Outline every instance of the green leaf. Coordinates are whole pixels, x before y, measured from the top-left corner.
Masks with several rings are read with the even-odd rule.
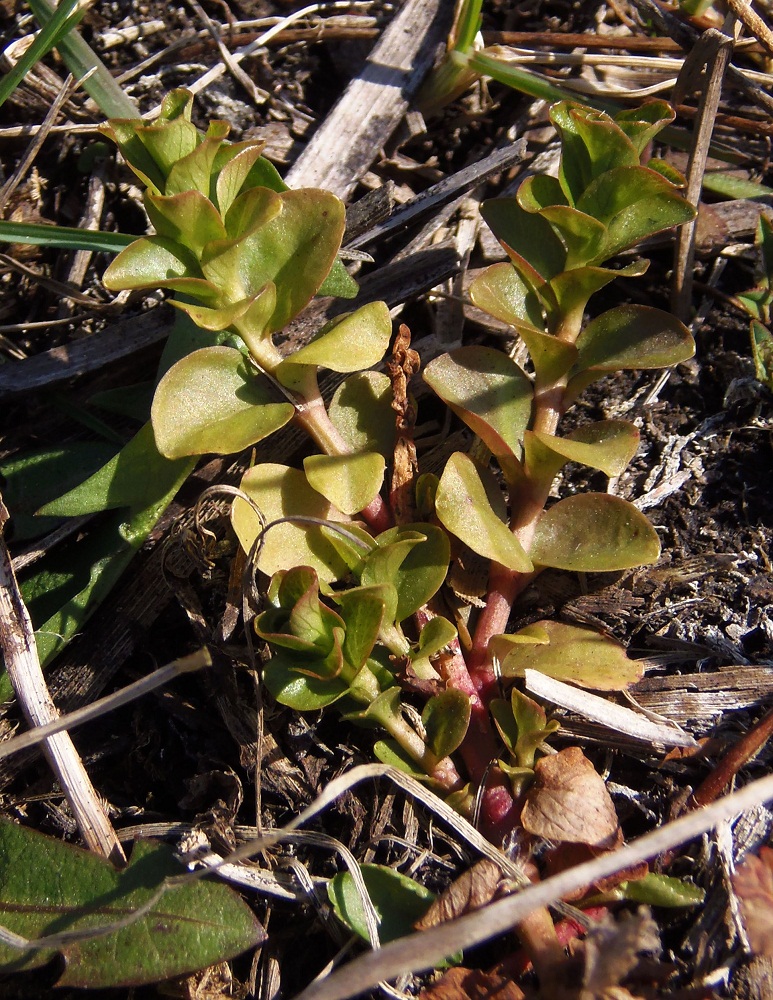
[[[435,500],[437,516],[448,530],[480,555],[497,562],[516,572],[532,572],[534,568],[531,561],[508,527],[495,513],[490,503],[480,476],[472,460],[458,451],[452,455],[445,467],[438,488]]]
[[[499,659],[502,675],[506,677],[523,677],[525,669],[534,669],[556,679],[602,691],[620,691],[637,682],[643,674],[643,662],[629,659],[623,646],[609,637],[590,630],[550,620],[538,622],[537,641],[528,642],[533,630],[530,626],[513,635],[494,636],[489,642],[489,652]],[[524,726],[524,716],[515,705],[513,711],[519,711],[517,721]],[[542,633],[547,634],[547,644],[539,638]]]
[[[432,892],[393,868],[363,863],[360,869],[366,887],[379,919],[379,937],[382,944],[410,934],[416,921],[424,915],[435,897]],[[360,894],[350,873],[345,872],[337,875],[328,883],[328,896],[338,919],[364,940],[369,941],[366,918]]]
[[[203,141],[197,132],[196,138],[197,144],[191,152],[175,160],[168,172],[166,179],[164,193],[171,196],[190,191],[199,191],[205,196],[210,194],[211,177],[216,157],[222,143],[230,130],[227,123],[220,121],[211,121]]]
[[[751,325],[751,335],[752,349],[755,365],[755,373],[758,380],[773,391],[773,337],[768,329],[758,322],[754,320]]]
[[[538,522],[529,554],[535,565],[582,572],[606,572],[655,563],[660,555],[660,545],[656,531],[644,515],[632,504],[618,497],[603,493],[586,493],[572,496],[560,501],[542,514]]]
[[[373,371],[363,371],[351,375],[338,386],[331,400],[328,411],[331,420],[353,452],[376,451],[386,458],[390,457],[394,449],[395,433],[395,414],[391,407],[392,397],[391,382],[384,373]]]
[[[192,468],[193,463],[187,459],[171,460],[161,455],[157,449],[151,425],[146,423],[125,447],[99,470],[82,483],[60,497],[44,505],[40,510],[41,514],[69,517],[123,507],[139,508],[152,503],[171,488]]]
[[[137,237],[119,233],[85,230],[48,224],[20,223],[0,220],[0,242],[14,243],[99,252],[117,253],[136,241]]]
[[[398,595],[395,621],[403,621],[426,604],[441,586],[446,576],[450,559],[450,545],[446,533],[436,525],[425,523],[415,523],[392,528],[380,534],[377,539],[379,546],[391,545],[406,534],[410,537],[418,533],[424,536],[424,540],[413,546],[393,573],[392,580]]]
[[[526,331],[541,334],[544,330],[545,322],[539,298],[513,265],[505,262],[500,262],[490,266],[474,279],[470,286],[470,297],[476,306],[499,320],[512,326],[523,336]]]
[[[282,518],[298,516],[313,517],[330,521],[346,520],[344,515],[311,487],[302,471],[278,464],[264,463],[247,471],[241,481],[241,489],[249,495],[263,513],[267,523]],[[348,571],[347,565],[318,527],[289,523],[280,523],[266,533],[257,564],[264,573],[272,575],[279,570],[305,565],[314,568],[322,581],[327,582],[344,577]],[[261,529],[261,524],[256,514],[246,502],[237,497],[232,510],[232,521],[234,529],[245,552],[249,553]]]
[[[374,756],[381,762],[397,769],[426,784],[430,781],[427,775],[395,740],[388,739],[376,741],[373,748]]]
[[[119,254],[108,267],[103,276],[104,286],[113,291],[163,287],[190,293],[209,301],[215,300],[217,289],[207,281],[202,280],[200,267],[194,255],[181,244],[162,236],[150,236],[137,240]]]
[[[613,280],[622,277],[638,277],[647,271],[649,264],[647,260],[638,260],[625,267],[615,270],[593,266],[576,267],[561,273],[549,282],[549,286],[556,304],[555,320],[564,327],[580,329],[582,317],[590,297]],[[563,374],[569,369],[569,365],[559,374]]]
[[[667,125],[675,119],[675,111],[666,101],[656,100],[648,102],[637,108],[628,108],[616,113],[614,117],[615,122],[623,131],[629,139],[633,143],[637,156],[641,157],[650,141]]]
[[[450,688],[428,701],[422,713],[422,721],[426,734],[426,742],[432,752],[441,759],[453,753],[461,744],[468,729],[471,711],[471,704],[468,696],[456,689]]]
[[[608,173],[612,168],[638,165],[639,155],[633,144],[622,129],[606,114],[591,108],[574,105],[569,102],[562,102],[550,107],[550,117],[560,136],[562,149],[559,177],[560,184],[570,203],[580,208],[579,203],[584,192],[592,182]]]
[[[252,168],[259,158],[264,145],[262,142],[248,141],[242,143],[221,145],[215,158],[212,172],[215,176],[214,192],[210,190],[210,197],[214,196],[217,208],[221,216],[225,218],[231,206],[242,191]]]
[[[355,280],[349,273],[340,258],[336,258],[330,272],[318,290],[318,296],[333,296],[346,299],[355,298],[359,292],[359,286]]]
[[[569,204],[557,178],[546,174],[534,174],[523,181],[518,189],[516,197],[518,203],[526,211],[530,213],[537,213],[547,207]]]
[[[423,628],[419,637],[417,655],[429,656],[435,655],[456,638],[458,632],[451,622],[441,616],[437,616],[430,619]]]
[[[172,196],[153,195],[150,191],[145,193],[144,202],[150,220],[158,235],[189,248],[198,258],[206,245],[215,240],[225,240],[226,231],[221,218],[211,201],[197,190],[189,190]]]
[[[283,208],[282,198],[276,193],[266,188],[252,188],[244,191],[235,200],[223,216],[228,237],[227,242],[209,247],[203,259],[206,273],[216,275],[221,288],[229,285],[226,269],[238,253],[237,249],[229,256],[223,256],[225,252],[238,247],[239,241],[250,235],[282,214]]]
[[[601,262],[661,231],[691,221],[695,216],[695,210],[677,189],[659,173],[647,168],[621,166],[608,171],[591,184],[577,203],[577,209],[605,223],[608,232],[595,260]]]
[[[351,590],[337,593],[332,596],[339,605],[346,630],[343,645],[343,654],[348,663],[357,670],[365,664],[372,652],[384,618],[387,599],[381,586],[355,588]]]
[[[521,456],[523,435],[531,416],[533,392],[531,381],[514,361],[501,351],[483,347],[463,347],[433,360],[424,371],[424,379],[437,394],[481,439],[496,458],[508,479],[512,482],[518,475],[517,461]]]
[[[370,452],[362,452],[355,455],[330,456],[326,455],[312,455],[305,458],[303,463],[305,472],[311,486],[325,497],[345,514],[354,514],[364,509],[377,495],[382,485],[385,471],[385,460],[381,454]]]
[[[564,271],[571,271],[588,263],[597,257],[600,248],[604,246],[607,229],[604,224],[588,214],[570,206],[559,206],[546,207],[540,213],[553,227],[566,247],[566,256]]]
[[[324,328],[316,338],[287,357],[277,369],[276,375],[285,385],[292,385],[297,377],[296,366],[317,366],[344,373],[359,371],[372,366],[382,359],[388,347],[391,334],[391,320],[386,302],[376,300],[341,318]]]
[[[576,462],[604,472],[610,476],[620,475],[636,452],[639,444],[640,435],[636,427],[628,421],[610,420],[596,422],[581,426],[565,438],[539,432],[526,431],[525,444],[526,466],[531,476],[542,478],[544,469],[551,481],[566,461]]]
[[[60,518],[35,516],[35,512],[62,491],[74,486],[109,460],[115,453],[115,447],[103,442],[71,442],[65,445],[49,447],[21,454],[0,462],[0,479],[4,501],[11,515],[10,527],[13,540],[17,542],[38,536],[51,530],[61,523]]]
[[[700,905],[705,899],[705,891],[689,881],[649,871],[643,878],[627,881],[616,887],[622,898],[647,905],[671,908],[679,908]]]
[[[565,269],[566,251],[561,241],[548,221],[539,214],[534,214],[521,207],[516,198],[502,198],[483,202],[480,209],[482,216],[504,247],[527,281],[534,287],[553,277]]]
[[[229,347],[211,347],[196,351],[175,364],[166,374],[157,387],[152,407],[152,422],[158,448],[168,459],[209,453],[228,454],[237,452],[265,438],[290,421],[296,411],[290,402],[276,402],[270,386],[264,378],[250,370],[241,352]]]
[[[6,821],[0,822],[0,924],[30,939],[63,930],[84,931],[122,920],[150,900],[165,878],[185,873],[170,848],[144,840],[135,845],[129,866],[120,872],[103,858]],[[266,934],[249,908],[235,893],[220,883],[201,880],[167,890],[145,915],[120,930],[101,936],[74,941],[62,947],[66,969],[56,985],[60,987],[87,988],[132,987],[190,973],[230,958],[265,940]],[[5,974],[41,966],[52,958],[52,950],[22,952],[0,944],[0,968]]]
[[[339,677],[324,677],[307,675],[298,672],[298,667],[303,665],[304,661],[296,654],[280,649],[274,651],[271,659],[263,668],[262,679],[267,689],[278,703],[298,711],[317,711],[328,706],[343,697],[349,689],[348,684]],[[319,660],[310,663],[323,663]]]

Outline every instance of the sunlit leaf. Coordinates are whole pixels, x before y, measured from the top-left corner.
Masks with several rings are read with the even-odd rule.
[[[479,554],[518,572],[530,572],[534,569],[531,561],[508,527],[497,515],[491,506],[480,476],[472,460],[462,453],[457,452],[452,455],[445,467],[438,488],[435,501],[437,516],[448,530]]]
[[[617,125],[622,129],[633,144],[638,156],[641,156],[649,143],[663,128],[674,120],[675,114],[673,109],[667,102],[660,100],[654,100],[634,108],[627,108],[614,114],[614,119]]]
[[[378,546],[394,544],[404,533],[412,534],[419,533],[424,536],[424,540],[413,546],[394,572],[392,579],[397,591],[398,597],[395,621],[402,621],[425,605],[441,586],[447,573],[450,557],[450,546],[446,532],[436,525],[421,523],[415,523],[388,529],[377,537]]]
[[[370,452],[362,452],[355,455],[332,456],[326,455],[312,455],[305,458],[303,463],[305,472],[311,486],[325,497],[345,514],[354,514],[366,507],[377,495],[383,482],[386,462],[381,454]]]
[[[527,432],[525,440],[526,465],[532,475],[541,476],[542,469],[546,467],[551,480],[565,461],[572,461],[598,469],[610,476],[620,476],[637,450],[640,438],[637,428],[628,421],[610,420],[583,425],[564,438],[539,432]]]
[[[291,402],[278,402],[269,385],[263,377],[249,370],[244,358],[238,350],[226,347],[211,347],[194,352],[181,360],[168,371],[157,387],[152,407],[152,422],[159,450],[169,458],[209,453],[230,454],[241,450],[271,434],[292,419],[295,411]]]
[[[379,919],[379,937],[382,944],[410,934],[414,923],[424,914],[435,897],[432,892],[393,868],[363,863],[359,868],[366,887]],[[338,918],[365,941],[369,941],[366,918],[360,894],[350,873],[345,872],[337,875],[328,883],[328,897]]]
[[[550,118],[560,135],[562,150],[559,177],[563,190],[570,202],[580,208],[579,202],[586,188],[595,180],[616,167],[638,165],[639,155],[633,144],[620,127],[606,114],[591,108],[574,105],[569,102],[561,102],[550,107]]]
[[[427,745],[437,757],[442,758],[451,754],[461,745],[468,728],[471,711],[471,705],[469,697],[457,689],[449,688],[447,690],[429,700],[422,713],[422,721],[426,734]]]
[[[476,306],[499,320],[512,326],[521,334],[525,330],[540,333],[544,330],[544,319],[540,302],[538,297],[512,264],[499,262],[487,268],[473,280],[470,286],[470,297]]]
[[[660,544],[655,530],[645,516],[632,504],[616,496],[600,493],[586,493],[572,496],[560,501],[542,514],[538,522],[529,555],[536,565],[583,572],[604,572],[655,563],[660,555]]]
[[[109,290],[138,289],[152,287],[179,287],[181,279],[196,279],[204,286],[200,268],[193,253],[172,239],[160,236],[150,236],[137,240],[119,254],[108,267],[103,276],[103,282]]]
[[[353,451],[376,451],[389,458],[394,450],[395,430],[395,414],[391,407],[392,397],[391,382],[384,373],[373,371],[363,371],[353,374],[338,386],[328,408],[329,416],[336,428]]]
[[[482,216],[511,257],[535,287],[564,270],[566,258],[566,250],[548,221],[541,216],[524,210],[515,198],[502,198],[482,202],[480,210]]]

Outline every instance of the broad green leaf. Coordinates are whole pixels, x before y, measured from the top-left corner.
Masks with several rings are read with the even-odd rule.
[[[377,495],[383,483],[386,462],[381,454],[370,452],[362,452],[358,454],[341,456],[312,455],[305,458],[303,464],[307,479],[313,488],[324,496],[345,514],[354,514],[364,509]]]
[[[542,479],[542,469],[546,468],[551,480],[566,461],[571,461],[597,469],[611,476],[618,476],[625,469],[638,448],[640,436],[636,427],[628,421],[611,420],[596,422],[581,426],[565,438],[543,433],[527,432],[525,440],[526,465],[531,474]]]
[[[391,407],[392,397],[391,382],[384,373],[373,371],[363,371],[353,374],[338,386],[331,400],[328,410],[330,418],[338,431],[353,451],[377,451],[387,459],[393,453],[395,437],[395,414]]]
[[[437,616],[430,619],[420,633],[418,644],[418,653],[424,656],[431,656],[437,653],[456,638],[457,630],[448,619],[441,616]]]
[[[208,242],[226,239],[226,231],[220,216],[211,201],[198,191],[191,190],[172,196],[161,196],[146,192],[144,199],[149,218],[158,235],[188,248],[198,257]]]
[[[137,129],[137,136],[155,163],[159,167],[164,178],[164,188],[162,193],[166,193],[166,179],[177,163],[193,152],[202,141],[202,137],[191,121],[182,115],[165,120],[159,119],[149,124],[142,123]],[[168,192],[172,194],[179,193],[178,189]]]
[[[122,507],[138,508],[151,503],[175,484],[184,471],[192,469],[192,463],[187,459],[170,460],[158,452],[151,424],[145,424],[125,447],[99,470],[78,486],[42,507],[40,513],[53,516],[75,516]]]
[[[691,882],[681,879],[649,871],[643,878],[624,882],[615,888],[614,892],[619,892],[621,898],[652,906],[659,906],[669,908],[678,908],[701,905],[705,898],[705,890]]]
[[[241,481],[241,489],[249,495],[263,514],[267,524],[281,518],[311,517],[332,521],[343,521],[345,516],[311,487],[302,471],[278,464],[264,463],[247,471]],[[267,532],[257,560],[259,568],[269,576],[280,570],[305,565],[315,569],[321,581],[328,582],[346,575],[349,568],[318,527],[287,522],[276,525]],[[249,553],[262,528],[258,517],[246,502],[237,497],[232,510],[232,521],[234,529],[245,552]]]
[[[492,265],[474,279],[470,286],[470,297],[476,306],[499,320],[512,326],[522,335],[526,331],[538,334],[544,331],[545,322],[540,302],[538,297],[512,264],[503,261]]]
[[[229,130],[227,123],[220,121],[212,121],[208,127],[206,136],[198,144],[194,150],[174,163],[168,173],[165,184],[165,194],[174,195],[193,190],[209,197],[211,184],[211,176],[218,151]]]
[[[166,878],[184,873],[186,869],[175,860],[172,848],[143,840],[135,845],[129,866],[120,872],[99,856],[4,820],[0,824],[0,924],[30,939],[59,931],[85,931],[122,920],[151,899]],[[218,882],[201,880],[167,890],[144,916],[111,934],[71,942],[62,948],[66,967],[56,986],[100,988],[137,986],[190,973],[232,957],[265,940],[266,934],[248,906],[230,889]],[[38,967],[52,959],[52,950],[22,952],[0,944],[0,968],[5,973]]]
[[[581,267],[596,258],[605,241],[607,230],[605,225],[591,216],[573,207],[559,205],[545,208],[539,213],[553,226],[566,248],[566,258],[563,270],[573,272],[575,268]]]
[[[615,371],[632,368],[647,369],[671,366],[693,357],[695,346],[692,336],[685,326],[671,314],[651,307],[636,305],[626,305],[609,310],[591,321],[576,341],[579,354],[575,369],[580,374],[589,369],[597,371]]]
[[[589,186],[577,204],[579,210],[596,218],[607,226],[607,233],[597,257],[598,262],[605,260],[658,232],[690,221],[695,217],[695,210],[677,189],[660,174],[647,168],[621,166],[608,171]]]
[[[260,156],[264,143],[249,141],[228,146],[221,146],[213,165],[213,172],[216,176],[214,192],[210,191],[210,195],[214,195],[218,211],[225,218],[231,206],[241,192],[253,166]],[[221,162],[227,157],[226,163]]]
[[[441,759],[453,753],[461,744],[468,729],[471,711],[471,704],[468,696],[456,689],[450,688],[428,701],[422,713],[422,721],[426,734],[426,742],[433,753]]]
[[[360,869],[366,887],[379,919],[379,937],[382,944],[410,934],[416,921],[424,915],[435,897],[432,892],[393,868],[363,863]],[[364,940],[369,941],[366,918],[360,894],[350,873],[345,872],[337,875],[328,883],[328,896],[338,919]]]
[[[386,302],[376,301],[361,307],[354,312],[334,321],[322,331],[316,338],[287,357],[277,370],[277,377],[285,384],[291,385],[298,375],[292,370],[297,366],[317,366],[344,373],[359,371],[378,363],[383,357],[388,347],[391,334],[391,320]]]
[[[0,462],[0,479],[4,501],[11,515],[8,536],[17,542],[38,536],[52,530],[62,521],[58,517],[35,516],[36,511],[63,491],[75,486],[112,458],[116,447],[103,442],[71,442],[64,445],[49,447],[21,454]]]
[[[104,286],[113,291],[163,287],[181,291],[188,291],[207,301],[213,301],[218,293],[216,287],[204,280],[196,257],[181,244],[162,236],[150,236],[137,240],[119,254],[108,267],[103,276]]]
[[[445,467],[438,487],[435,502],[437,516],[446,528],[474,551],[517,572],[532,572],[534,568],[531,561],[508,527],[496,514],[490,504],[481,478],[472,460],[458,451],[452,455]]]
[[[550,224],[540,215],[524,210],[515,198],[502,198],[482,202],[480,210],[482,216],[506,250],[530,283],[535,287],[564,270],[566,257],[566,250]]]
[[[628,108],[616,113],[614,119],[617,125],[621,128],[632,143],[636,151],[637,156],[641,156],[649,143],[663,128],[674,120],[675,114],[673,109],[666,101],[654,100],[646,103],[636,108]]]
[[[526,211],[532,213],[540,212],[544,208],[557,205],[569,205],[558,180],[558,179],[546,174],[535,174],[526,178],[519,186],[516,197],[519,204]]]
[[[387,542],[381,535],[378,539],[378,544],[365,558],[361,571],[361,582],[363,586],[381,585],[388,586],[391,596],[385,609],[385,620],[390,623],[401,621],[397,611],[398,585],[398,575],[403,564],[412,550],[426,540],[426,536],[419,531],[411,531],[401,528]]]
[[[426,604],[441,586],[447,574],[450,558],[450,545],[446,532],[436,525],[424,523],[415,523],[388,529],[377,537],[378,546],[394,544],[404,533],[419,533],[424,536],[424,540],[413,546],[394,573],[392,580],[397,590],[398,597],[395,621],[403,621]]]
[[[239,351],[226,347],[210,347],[195,352],[182,359],[169,370],[158,385],[152,407],[152,422],[159,451],[169,458],[210,453],[229,454],[237,452],[263,439],[290,421],[296,411],[290,402],[275,402],[275,395],[263,377],[249,370],[245,359]]]
[[[428,776],[420,769],[416,763],[394,739],[376,741],[373,748],[373,753],[376,758],[383,763],[396,768],[404,773],[425,784],[429,782]]]
[[[489,651],[499,659],[501,672],[504,677],[523,677],[525,669],[535,669],[553,678],[596,690],[611,691],[623,690],[640,680],[643,673],[643,662],[629,659],[623,646],[614,640],[594,631],[554,621],[547,620],[539,623],[548,636],[549,642],[524,643],[522,634],[493,636],[489,644]]]
[[[517,475],[516,461],[521,455],[523,434],[531,417],[533,393],[531,381],[514,361],[501,351],[483,347],[463,347],[433,360],[424,371],[423,378],[436,393],[483,441],[495,457],[511,482]]]
[[[212,270],[218,263],[217,259],[225,250],[237,245],[239,240],[246,237],[282,214],[284,204],[280,195],[266,188],[250,188],[237,197],[223,217],[229,241],[228,245],[209,247],[203,262],[212,261]],[[216,272],[222,281],[222,267]]]
[[[557,339],[554,335],[520,328],[519,332],[528,349],[539,385],[545,385],[552,384],[568,372],[576,362],[578,354],[577,349],[574,345]]]
[[[572,496],[560,501],[542,514],[538,522],[529,554],[535,565],[582,572],[606,572],[655,563],[660,555],[660,545],[657,534],[648,520],[633,504],[612,495],[599,493],[586,493]]]
[[[751,335],[752,349],[755,365],[755,373],[758,380],[773,391],[773,337],[768,329],[758,322],[754,320],[751,325]]]
[[[273,651],[271,660],[263,667],[262,679],[267,689],[278,703],[298,711],[317,711],[344,697],[349,688],[348,684],[339,677],[321,677],[299,673],[297,667],[305,663],[296,655],[283,649]],[[306,661],[312,664],[316,661]]]

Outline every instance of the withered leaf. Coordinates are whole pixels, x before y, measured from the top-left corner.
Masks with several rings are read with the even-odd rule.
[[[426,930],[479,908],[492,900],[502,876],[500,867],[490,860],[482,859],[456,879],[431,905],[427,911],[415,925],[416,930]]]
[[[393,401],[391,405],[396,414],[396,437],[393,458],[393,468],[390,495],[390,502],[397,524],[405,524],[416,520],[414,493],[416,478],[418,474],[418,462],[413,434],[416,420],[416,406],[408,391],[409,380],[420,370],[420,359],[418,353],[410,348],[411,334],[406,324],[401,324],[395,338],[391,360],[387,361],[387,371],[392,384]]]
[[[591,927],[586,938],[584,947],[585,969],[583,979],[583,999],[602,998],[607,1000],[631,996],[621,984],[637,965],[639,954],[643,952],[660,952],[660,941],[657,926],[646,908],[641,907],[636,914],[621,913],[617,921],[610,915]]]
[[[733,876],[733,887],[739,898],[744,922],[752,950],[756,955],[773,957],[773,849],[763,846],[759,852],[759,856],[748,855]]]
[[[421,992],[419,1000],[523,1000],[525,994],[512,980],[496,972],[492,973],[457,967],[449,970],[435,983]]]
[[[595,847],[608,848],[616,846],[620,837],[618,819],[610,796],[602,779],[578,747],[570,747],[554,755],[540,759],[535,766],[535,781],[528,793],[521,817],[524,828],[530,833],[548,840],[588,844]]]

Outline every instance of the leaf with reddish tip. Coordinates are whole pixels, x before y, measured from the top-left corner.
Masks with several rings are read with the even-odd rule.
[[[518,365],[503,352],[484,347],[464,347],[434,359],[424,371],[424,379],[444,402],[479,436],[496,458],[509,480],[513,480],[517,475],[517,460],[521,455],[523,435],[531,415],[533,391],[531,382]]]
[[[607,174],[611,168],[624,165],[633,166],[638,165],[639,157],[633,144],[623,131],[606,113],[565,101],[551,106],[550,118],[560,135],[562,151],[559,173],[559,181],[571,205],[577,205],[587,187],[595,180]]]
[[[386,462],[381,454],[370,452],[362,452],[355,455],[332,456],[328,455],[312,455],[304,458],[304,470],[311,486],[325,497],[345,514],[354,514],[364,509],[377,495],[383,482]]]
[[[536,565],[581,572],[604,572],[655,563],[660,555],[660,545],[657,534],[648,520],[633,504],[612,495],[600,493],[587,493],[573,496],[560,501],[542,514],[538,522],[529,555]]]
[[[249,370],[244,358],[238,350],[226,347],[211,347],[196,351],[179,361],[167,372],[156,389],[151,412],[156,441],[160,452],[169,458],[208,453],[228,454],[237,452],[261,440],[289,422],[296,411],[290,402],[276,402],[268,381]]]
[[[528,573],[533,571],[533,564],[508,527],[495,513],[490,503],[480,476],[472,460],[458,451],[451,456],[442,474],[435,500],[436,514],[445,527],[478,554],[501,564],[514,571]]]
[[[520,333],[525,330],[540,333],[544,328],[544,318],[539,298],[513,265],[505,262],[500,262],[490,266],[473,280],[470,286],[470,297],[476,306],[499,320],[512,326]]]
[[[641,679],[643,672],[643,662],[629,659],[623,646],[615,640],[591,630],[549,620],[536,623],[537,631],[531,625],[514,634],[495,636],[489,642],[489,652],[498,658],[503,677],[522,677],[526,669],[535,669],[553,678],[596,690],[613,691],[623,690]],[[543,634],[548,640],[542,641]]]

